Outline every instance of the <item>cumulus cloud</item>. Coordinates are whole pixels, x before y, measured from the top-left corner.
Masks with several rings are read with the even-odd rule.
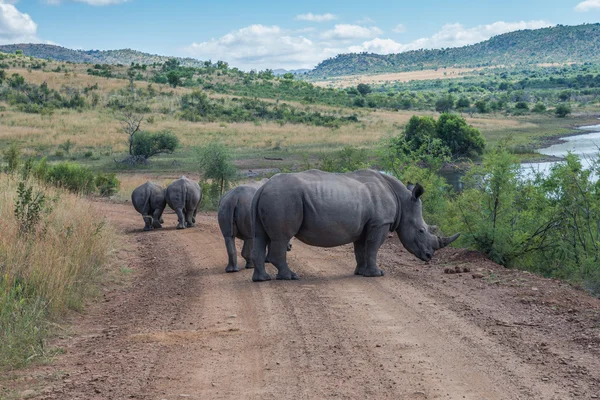
[[[85,3],[94,6],[104,6],[109,5],[118,4],[130,1],[131,0],[70,0],[76,2]],[[49,4],[57,5],[68,0],[47,0],[45,1]]]
[[[219,38],[199,43],[193,43],[184,49],[190,54],[201,59],[223,60],[228,62],[232,65],[244,69],[289,68],[310,68],[323,59],[338,53],[340,49],[332,49],[321,46],[304,36],[294,34],[277,26],[267,26],[256,24],[229,33]]]
[[[397,24],[394,28],[393,31],[397,33],[402,33],[406,31],[406,29],[405,25],[401,24]]]
[[[14,5],[6,1],[0,0],[0,43],[7,43],[34,42],[39,42],[39,40],[36,36],[37,30],[37,25],[28,14],[20,12]]]
[[[359,25],[341,24],[337,24],[333,29],[323,32],[321,35],[322,38],[328,40],[338,40],[340,41],[367,38],[371,38],[383,33],[382,30],[376,27],[364,27]]]
[[[581,12],[585,12],[589,11],[593,9],[600,9],[600,0],[587,0],[580,2],[575,8],[576,11]]]
[[[314,14],[309,12],[309,13],[297,15],[295,18],[297,20],[309,21],[314,22],[324,22],[333,20],[337,19],[337,16],[333,14],[329,13],[323,14]]]
[[[363,42],[361,45],[350,46],[350,51],[355,52],[370,52],[384,54],[395,53],[424,48],[429,49],[433,48],[452,47],[458,47],[476,43],[486,40],[493,36],[512,31],[526,29],[537,29],[550,26],[548,21],[534,21],[506,22],[501,21],[486,25],[481,25],[471,28],[467,28],[458,23],[444,25],[441,30],[429,38],[421,38],[409,43],[404,44],[396,42],[390,39],[375,38],[372,40]]]
[[[223,36],[206,41],[192,44],[184,48],[186,54],[204,60],[221,60],[229,62],[233,66],[247,70],[251,69],[280,68],[292,69],[299,68],[311,68],[323,60],[341,53],[356,52],[370,52],[382,54],[396,53],[423,48],[454,47],[477,43],[499,34],[521,29],[534,29],[549,26],[550,22],[540,21],[500,22],[472,27],[466,27],[460,24],[447,24],[431,37],[424,37],[411,42],[401,43],[389,38],[382,38],[382,30],[376,27],[367,27],[359,25],[339,24],[328,30],[297,30],[285,29],[278,26],[252,25],[230,32]]]

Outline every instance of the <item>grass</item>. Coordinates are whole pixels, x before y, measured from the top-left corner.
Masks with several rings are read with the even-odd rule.
[[[25,184],[32,187],[35,192],[43,192],[46,197],[40,216],[32,231],[25,233],[20,230],[20,224],[15,215],[17,178],[0,173],[0,274],[0,370],[14,369],[52,354],[45,344],[45,339],[51,331],[49,322],[70,309],[80,310],[88,297],[95,292],[96,284],[109,263],[116,244],[115,233],[95,210],[91,203],[77,196],[30,181]]]

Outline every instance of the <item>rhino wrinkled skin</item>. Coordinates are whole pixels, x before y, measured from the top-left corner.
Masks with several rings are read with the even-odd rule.
[[[166,206],[165,190],[160,186],[149,181],[144,184],[136,188],[132,193],[131,199],[134,207],[143,217],[145,224],[144,231],[148,231],[154,228],[162,228],[163,221],[162,216],[164,210]]]
[[[311,170],[305,172],[275,175],[256,192],[252,205],[252,214],[254,229],[254,254],[255,268],[252,281],[264,281],[272,279],[265,269],[266,249],[269,245],[269,259],[278,270],[277,279],[298,279],[297,275],[289,269],[286,259],[286,247],[292,236],[309,245],[321,247],[332,247],[353,243],[356,261],[355,274],[365,276],[383,276],[383,272],[376,264],[378,250],[390,231],[395,231],[404,247],[421,260],[428,261],[433,257],[434,251],[446,246],[458,238],[459,234],[446,238],[436,236],[422,218],[422,206],[420,198],[424,191],[422,186],[417,184],[410,190],[396,178],[371,170],[363,170],[342,174]]]
[[[166,190],[166,203],[176,212],[178,219],[177,229],[182,229],[195,226],[195,218],[202,195],[200,185],[196,182],[191,180],[184,176],[183,176],[170,184]]]

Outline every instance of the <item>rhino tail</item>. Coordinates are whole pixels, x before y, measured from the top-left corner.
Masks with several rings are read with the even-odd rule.
[[[220,202],[218,210],[218,221],[221,232],[224,237],[234,237],[234,232],[233,225],[235,217],[235,212],[237,208],[237,203],[235,207],[231,207],[227,204],[224,205]]]
[[[144,221],[148,220],[150,225],[154,224],[153,223],[153,218],[152,213],[150,209],[151,194],[150,191],[146,191],[145,201],[141,213],[144,220]]]
[[[268,242],[267,232],[266,234],[261,216],[258,210],[259,202],[260,202],[260,198],[264,189],[264,185],[258,189],[253,198],[251,210],[251,214],[253,234],[254,237],[263,236]]]

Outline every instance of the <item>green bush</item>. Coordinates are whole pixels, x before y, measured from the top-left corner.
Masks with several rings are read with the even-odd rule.
[[[120,181],[116,177],[115,173],[106,173],[108,174],[97,173],[95,180],[95,184],[99,195],[105,197],[109,197],[113,195],[119,191]]]
[[[146,159],[161,153],[171,153],[179,146],[179,140],[175,135],[169,131],[153,132],[142,131],[134,133],[132,145],[132,156],[140,156]]]
[[[555,111],[555,115],[560,118],[564,118],[572,112],[572,111],[571,107],[567,104],[560,104],[556,107]]]
[[[62,162],[51,167],[46,176],[46,180],[54,185],[65,188],[74,193],[89,194],[93,193],[96,188],[96,178],[94,173],[89,168],[70,162]]]
[[[3,153],[4,158],[7,164],[5,171],[10,174],[16,172],[18,168],[20,163],[21,151],[16,143],[12,143]]]
[[[229,186],[237,177],[237,170],[232,161],[233,156],[230,149],[221,143],[213,141],[201,148],[197,149],[197,159],[200,171],[205,179],[210,179],[218,185],[219,189],[219,195],[221,195],[227,190]]]

